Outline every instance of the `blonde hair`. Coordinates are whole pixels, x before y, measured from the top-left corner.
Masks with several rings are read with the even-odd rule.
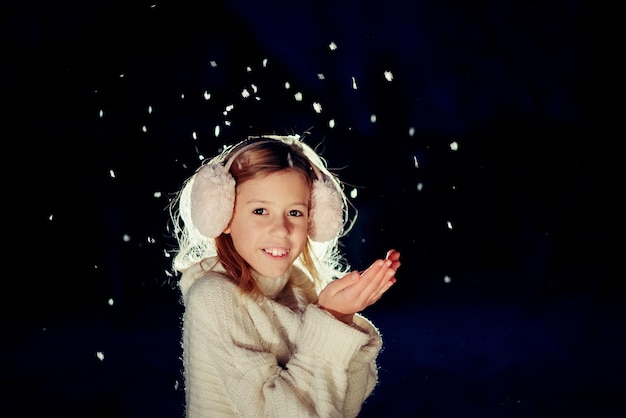
[[[320,173],[335,185],[342,201],[342,229],[334,238],[324,242],[316,242],[308,238],[305,248],[294,264],[309,276],[317,293],[329,281],[346,273],[349,267],[339,250],[339,239],[349,232],[356,218],[356,209],[350,217],[348,200],[344,190],[344,186],[337,176],[329,171],[324,160],[298,136],[272,136],[252,137],[232,147],[225,148],[221,153],[202,164],[196,173],[206,164],[222,164],[230,162],[229,172],[235,180],[235,186],[253,178],[285,170],[291,170],[301,174],[306,180],[311,188],[314,181]],[[177,241],[178,247],[173,260],[173,269],[177,272],[183,273],[188,267],[209,257],[217,256],[227,273],[243,292],[255,296],[260,296],[260,291],[245,260],[236,251],[230,235],[223,233],[215,238],[210,238],[202,234],[195,226],[190,218],[191,190],[195,174],[185,180],[181,189],[170,203],[169,207],[171,220],[173,224],[173,234]]]

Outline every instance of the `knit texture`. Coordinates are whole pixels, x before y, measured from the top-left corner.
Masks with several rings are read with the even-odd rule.
[[[204,271],[198,263],[183,273],[180,284],[185,310],[183,321],[183,358],[185,373],[186,416],[190,418],[211,417],[325,417],[355,417],[377,383],[376,358],[381,348],[382,340],[376,327],[362,315],[355,315],[355,327],[344,324],[310,302],[315,296],[301,292],[299,283],[307,277],[294,267],[280,292],[267,284],[260,288],[273,290],[274,299],[264,297],[260,302],[243,295],[232,281],[224,274],[220,264],[213,262],[211,271]],[[258,277],[258,280],[282,280]]]

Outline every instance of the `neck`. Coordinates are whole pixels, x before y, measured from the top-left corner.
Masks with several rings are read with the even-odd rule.
[[[264,296],[274,299],[282,290],[285,286],[288,281],[291,270],[292,269],[288,269],[283,275],[276,277],[269,277],[260,275],[259,273],[253,270],[252,274],[256,281]]]

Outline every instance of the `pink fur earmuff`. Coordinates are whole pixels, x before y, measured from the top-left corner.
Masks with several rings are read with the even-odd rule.
[[[343,224],[343,202],[335,186],[331,181],[317,178],[313,183],[311,198],[311,208],[309,218],[308,234],[314,242],[324,242],[329,241],[337,236],[341,231]]]
[[[248,147],[244,146],[224,163],[210,163],[205,165],[194,175],[191,187],[190,205],[191,219],[196,228],[206,237],[214,238],[220,235],[229,224],[234,210],[236,181],[229,171],[231,163]],[[344,202],[336,184],[328,178],[311,162],[312,167],[316,175],[311,192],[311,208],[309,216],[308,235],[314,242],[327,242],[338,236],[342,229],[344,220]]]
[[[214,238],[220,235],[227,226],[233,214],[235,198],[235,188],[236,184],[235,180],[224,165],[219,163],[215,164],[208,164],[202,167],[194,176],[191,192],[191,218],[193,223],[202,234],[210,238]]]

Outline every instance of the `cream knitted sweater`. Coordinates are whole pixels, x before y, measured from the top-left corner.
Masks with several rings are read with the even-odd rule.
[[[203,266],[211,271],[204,271],[198,263],[185,271],[179,282],[185,306],[183,322],[183,357],[185,373],[186,416],[191,418],[208,417],[283,417],[290,418],[313,417],[356,417],[364,401],[372,392],[377,381],[376,359],[382,344],[379,332],[369,320],[357,314],[354,319],[356,327],[344,324],[309,302],[311,295],[306,295],[297,284],[307,278],[296,266],[282,278],[257,278],[265,296],[260,302],[241,294],[235,284],[226,277],[222,266],[213,260],[204,260]]]

